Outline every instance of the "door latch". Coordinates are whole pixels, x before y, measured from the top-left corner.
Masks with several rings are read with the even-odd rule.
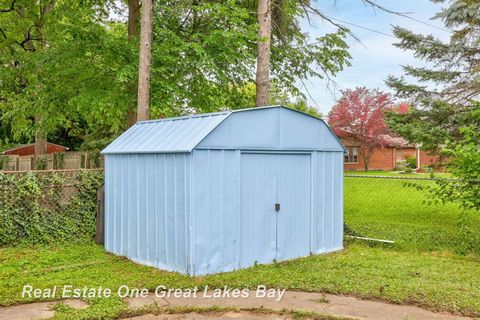
[[[279,203],[275,203],[275,211],[278,212],[280,211],[280,204]]]

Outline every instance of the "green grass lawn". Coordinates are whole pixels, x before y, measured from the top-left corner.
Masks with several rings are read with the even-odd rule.
[[[472,235],[462,236],[458,224],[458,220],[461,212],[455,204],[428,204],[424,202],[430,198],[427,193],[405,185],[405,183],[413,180],[383,179],[345,177],[345,223],[354,231],[362,236],[391,240],[395,240],[397,248],[421,251],[439,251],[446,250],[461,253],[473,251],[480,254],[480,242],[478,238],[480,231],[480,214],[471,212],[469,221],[469,225]],[[433,181],[413,181],[414,182],[423,185],[433,184]]]
[[[102,247],[91,244],[50,247],[41,246],[0,248],[0,306],[40,300],[35,298],[21,297],[22,288],[26,283],[38,288],[50,288],[54,286],[72,285],[76,288],[91,287],[107,287],[115,290],[121,285],[127,285],[131,288],[144,288],[153,289],[161,284],[171,288],[200,286],[219,287],[228,286],[253,288],[260,284],[269,286],[300,290],[346,294],[368,299],[379,299],[395,303],[416,304],[430,309],[456,312],[480,317],[480,243],[477,238],[480,233],[480,215],[472,212],[470,222],[471,237],[461,237],[457,223],[459,211],[454,205],[426,205],[427,196],[413,188],[406,187],[403,181],[394,179],[350,178],[345,180],[345,221],[351,230],[362,236],[394,240],[395,244],[389,247],[369,247],[366,243],[352,242],[342,252],[305,258],[283,263],[255,267],[223,274],[194,278],[135,264],[124,258],[105,253]],[[56,307],[59,319],[113,318],[128,313],[125,304],[118,298],[90,299],[91,306],[85,310],[75,310],[63,305]],[[420,181],[422,185],[432,181]]]
[[[55,247],[9,248],[0,249],[0,306],[35,300],[21,297],[22,286],[26,283],[38,288],[49,288],[55,286],[70,285],[81,288],[85,286],[117,288],[121,285],[125,284],[132,288],[147,288],[152,289],[159,285],[174,287],[210,286],[215,287],[231,286],[244,288],[249,287],[253,288],[260,284],[297,290],[318,291],[355,295],[364,298],[374,298],[399,303],[411,303],[437,310],[444,310],[480,316],[480,261],[478,257],[461,256],[449,254],[430,253],[400,252],[393,249],[369,247],[357,244],[351,244],[342,252],[299,259],[290,262],[258,266],[248,269],[223,274],[194,278],[138,265],[123,258],[104,253],[102,247],[91,244],[83,245]],[[126,309],[118,298],[92,300],[92,306],[86,311],[80,312],[66,308],[60,310],[68,318],[75,314],[80,317],[101,315],[105,317],[117,315]]]

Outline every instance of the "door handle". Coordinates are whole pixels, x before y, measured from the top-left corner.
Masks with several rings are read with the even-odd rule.
[[[280,204],[279,203],[275,203],[275,211],[278,212],[280,211]]]

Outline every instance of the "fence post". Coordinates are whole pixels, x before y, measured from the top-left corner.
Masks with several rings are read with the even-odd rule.
[[[104,229],[105,231],[104,219],[105,197],[104,184],[102,184],[102,186],[98,189],[97,194],[97,200],[96,221],[96,230],[95,241],[97,244],[104,245]]]

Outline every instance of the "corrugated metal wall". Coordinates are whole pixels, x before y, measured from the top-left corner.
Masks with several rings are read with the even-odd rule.
[[[313,253],[323,253],[341,249],[343,244],[343,147],[323,121],[304,114],[281,107],[272,107],[233,112],[224,112],[209,115],[166,119],[141,123],[130,129],[105,150],[105,247],[109,251],[141,263],[163,269],[198,275],[228,271],[253,265],[303,256]],[[275,204],[279,202],[281,209],[276,213]]]
[[[259,197],[244,198],[242,184],[247,184],[249,178],[254,186],[259,178],[264,182],[274,175],[275,161],[281,161],[282,154],[269,153],[270,157],[263,159],[257,157],[249,161],[241,151],[209,150],[193,150],[192,212],[194,212],[192,219],[193,227],[191,236],[193,264],[190,272],[197,275],[228,271],[253,265],[256,261],[264,263],[307,255],[311,253],[323,253],[342,249],[343,242],[343,152],[316,152],[308,153],[308,168],[304,170],[298,166],[306,163],[304,157],[297,164],[285,163],[296,176],[308,175],[308,186],[290,175],[283,175],[283,181],[277,182],[284,185],[305,186],[287,190],[290,195],[282,195],[292,199],[279,201],[290,201],[297,210],[301,208],[308,210],[310,216],[304,217],[301,212],[290,212],[291,216],[284,221],[275,222],[274,213],[259,220],[255,220],[256,208],[263,210],[273,210],[273,204],[265,203],[257,203],[268,197],[268,188],[255,190]],[[298,245],[289,247],[284,244],[298,237],[303,228],[309,238],[308,248]],[[272,245],[284,245],[283,249],[279,246],[277,257],[271,254]],[[258,241],[243,242],[241,237],[253,237],[257,232]],[[277,235],[276,244],[271,244],[272,232],[282,232],[286,235]],[[306,206],[298,202],[303,195],[312,205]],[[310,191],[310,195],[295,194],[295,190]],[[284,230],[283,226],[298,226],[297,230]],[[279,214],[286,214],[288,208],[283,207]],[[268,227],[277,222],[276,231]],[[250,255],[248,253],[262,252],[262,254]],[[276,160],[275,155],[281,156]],[[298,244],[304,243],[299,239]]]
[[[119,255],[126,256],[136,262],[157,267],[162,269],[186,273],[188,269],[188,229],[190,213],[190,162],[191,154],[181,153],[179,154],[117,154],[105,156],[105,192],[106,196],[105,211],[105,246],[106,250]]]
[[[312,222],[312,253],[322,253],[335,251],[343,248],[343,152],[313,152],[312,159],[314,172],[312,176],[313,182],[313,206],[315,209]]]
[[[238,179],[239,161],[239,151],[207,150],[193,150],[193,186],[192,190],[193,198],[193,213],[192,253],[194,263],[193,270],[196,275],[233,270],[238,268],[238,251],[239,201]]]

